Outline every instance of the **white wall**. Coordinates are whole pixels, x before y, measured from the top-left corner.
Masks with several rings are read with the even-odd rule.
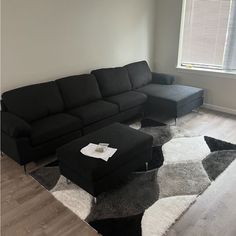
[[[123,65],[130,62],[146,59],[151,64],[153,60],[154,52],[153,48],[154,30],[154,22],[155,0],[2,0],[1,19],[2,17],[2,54],[1,52],[2,66],[2,92],[21,86],[46,81],[73,74],[86,73],[95,68]]]
[[[155,55],[154,63],[155,65],[155,70],[160,72],[173,74],[173,75],[177,76],[177,82],[183,84],[195,86],[200,87],[205,89],[206,91],[205,103],[210,104],[213,108],[220,109],[236,114],[236,75],[226,76],[218,74],[203,73],[197,72],[184,72],[176,69],[178,53],[179,34],[181,17],[182,4],[182,0],[157,0],[156,21]]]
[[[56,79],[64,76],[83,73],[87,73],[92,69],[96,68],[123,65],[130,62],[146,59],[153,68],[159,72],[170,73],[177,76],[179,83],[201,87],[207,90],[205,102],[217,106],[224,107],[229,110],[236,110],[236,79],[228,78],[218,75],[190,72],[180,72],[176,69],[178,50],[179,31],[180,25],[182,0],[2,0],[1,14],[2,32],[1,42],[2,50],[1,57],[2,61],[1,82],[1,92],[21,86]]]

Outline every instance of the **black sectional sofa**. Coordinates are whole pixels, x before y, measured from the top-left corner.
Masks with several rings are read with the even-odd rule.
[[[20,164],[24,165],[30,162],[55,153],[56,149],[62,145],[85,134],[115,122],[122,122],[144,112],[164,112],[175,118],[185,114],[198,107],[203,103],[203,90],[198,88],[173,84],[174,80],[173,76],[155,73],[151,72],[148,65],[145,61],[130,64],[123,67],[100,69],[92,71],[91,74],[72,76],[44,83],[27,86],[8,91],[2,94],[1,129],[1,151],[8,155]]]

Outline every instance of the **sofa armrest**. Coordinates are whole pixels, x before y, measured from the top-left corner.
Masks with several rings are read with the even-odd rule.
[[[15,138],[22,137],[27,137],[31,135],[31,126],[26,122],[22,119],[11,113],[7,112],[2,112],[1,110],[1,127],[2,131],[10,136]]]
[[[152,83],[167,85],[170,85],[174,83],[175,79],[175,77],[171,75],[159,73],[154,73],[153,71],[152,76]]]

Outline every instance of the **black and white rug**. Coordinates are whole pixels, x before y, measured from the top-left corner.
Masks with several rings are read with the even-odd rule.
[[[148,120],[144,120],[141,122],[137,122],[131,125],[131,127],[150,134],[154,137],[153,150],[154,159],[150,164],[150,170],[145,172],[142,167],[136,172],[129,175],[120,185],[115,187],[109,191],[98,196],[96,205],[94,204],[93,197],[78,186],[72,183],[68,185],[65,178],[61,176],[56,161],[31,173],[32,176],[55,196],[60,201],[82,219],[86,221],[104,236],[136,236],[140,235],[147,236],[160,236],[165,235],[168,230],[195,201],[198,196],[236,159],[236,145],[209,137],[199,136],[193,134],[174,126],[168,126]],[[165,158],[160,164],[160,155]],[[162,163],[162,167],[158,168]]]

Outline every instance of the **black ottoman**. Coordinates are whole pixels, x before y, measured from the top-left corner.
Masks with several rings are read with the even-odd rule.
[[[116,184],[122,177],[126,176],[131,172],[136,170],[146,162],[150,161],[152,157],[152,149],[153,137],[124,125],[117,123],[111,125],[89,134],[73,141],[63,146],[57,150],[57,154],[59,161],[59,165],[62,176],[63,175],[68,179],[75,183],[91,194],[95,197],[101,193],[107,190]],[[91,143],[97,144],[102,142],[109,143],[111,147],[118,149],[114,155],[106,162],[103,160],[85,156],[80,152],[81,148]]]

